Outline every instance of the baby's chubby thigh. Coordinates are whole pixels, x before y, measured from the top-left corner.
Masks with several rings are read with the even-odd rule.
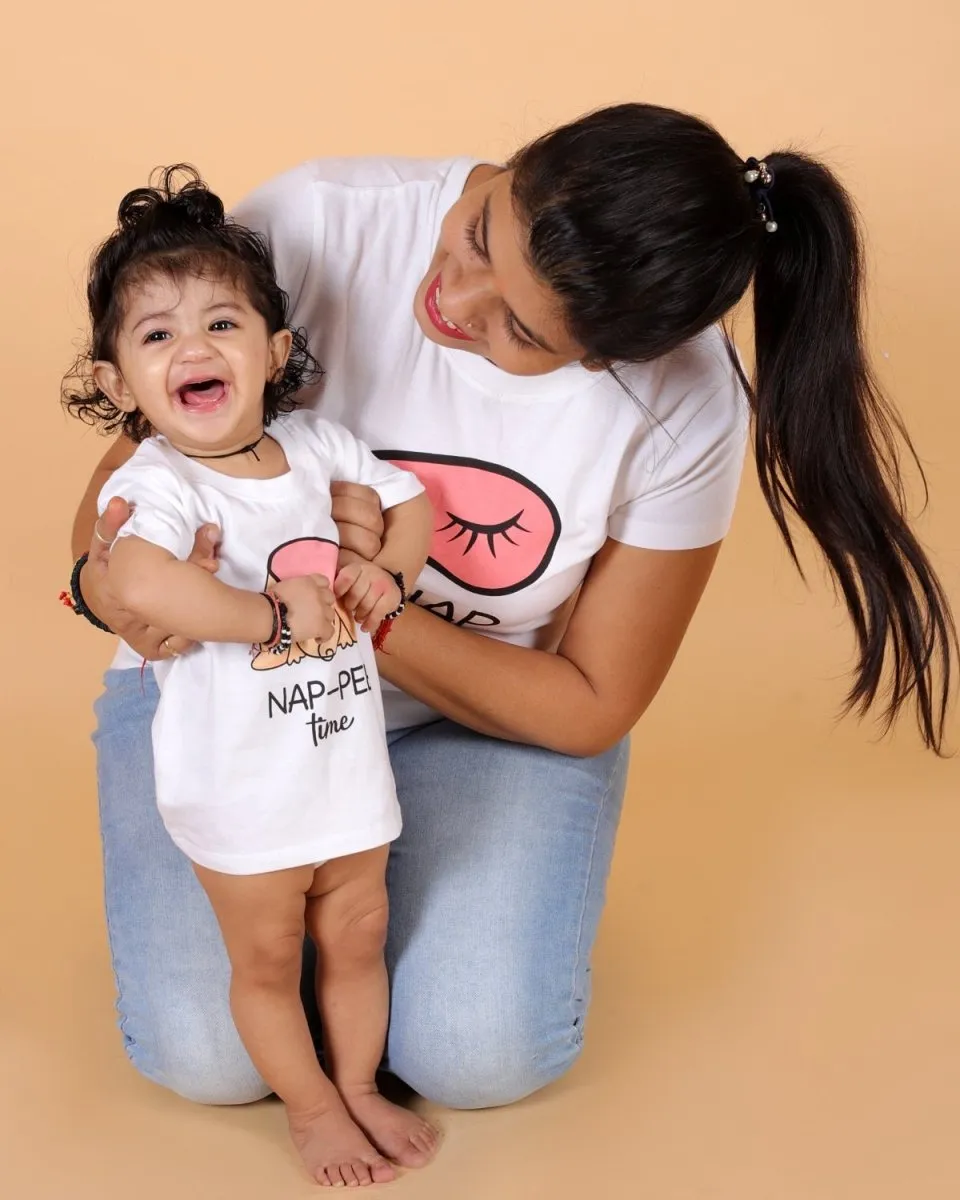
[[[386,868],[390,846],[382,846],[332,859],[317,867],[313,883],[308,892],[307,929],[321,956],[337,964],[341,970],[349,971],[351,966],[362,969],[367,963],[382,959],[387,933],[388,905],[386,885]]]
[[[248,875],[227,874],[195,865],[195,871],[210,900],[218,921],[230,961],[235,984],[239,978],[254,986],[298,989],[301,972],[307,896],[313,886],[317,872],[313,864],[292,868]]]

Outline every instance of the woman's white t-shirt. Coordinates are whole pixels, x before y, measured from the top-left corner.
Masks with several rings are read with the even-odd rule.
[[[295,643],[282,655],[247,645],[212,642],[154,667],[161,695],[152,730],[158,808],[173,841],[194,863],[227,874],[252,874],[317,863],[389,843],[400,833],[400,813],[386,745],[383,709],[372,641],[339,606],[332,636]],[[160,436],[146,440],[100,494],[101,511],[118,487],[137,507],[119,536],[138,536],[182,559],[188,557],[197,527],[212,521],[222,529],[219,577],[230,586],[260,592],[287,578],[309,574],[334,575],[339,550],[337,529],[332,519],[329,483],[344,478],[374,487],[386,509],[423,492],[415,477],[379,460],[349,432],[307,411],[279,417],[269,428],[285,452],[290,470],[271,479],[233,478],[181,454]]]
[[[343,423],[382,457],[418,474],[434,505],[436,520],[430,559],[413,593],[415,601],[445,621],[523,646],[552,646],[563,604],[577,590],[595,553],[608,537],[636,547],[676,550],[713,544],[728,532],[740,478],[748,420],[746,404],[718,329],[711,329],[660,361],[620,369],[620,379],[573,364],[539,377],[510,376],[476,354],[439,346],[425,338],[412,313],[413,298],[434,254],[442,219],[459,197],[477,160],[463,158],[441,161],[378,158],[312,160],[268,182],[237,206],[233,215],[268,238],[281,284],[291,299],[291,324],[304,327],[327,376],[308,398],[326,418]],[[388,729],[423,723],[437,714],[384,683]]]

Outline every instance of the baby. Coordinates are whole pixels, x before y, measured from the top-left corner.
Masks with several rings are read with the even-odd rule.
[[[165,170],[157,186],[129,192],[119,207],[119,226],[93,257],[88,289],[92,331],[88,381],[65,399],[74,414],[140,443],[133,457],[113,475],[99,503],[123,495],[135,509],[111,549],[111,579],[124,605],[147,623],[200,643],[193,651],[155,666],[161,698],[153,729],[157,799],[166,829],[191,861],[216,913],[232,966],[231,1003],[236,1026],[258,1071],[285,1103],[293,1138],[311,1175],[324,1186],[355,1186],[391,1180],[397,1165],[422,1167],[437,1149],[434,1127],[378,1095],[375,1081],[388,1023],[388,985],[383,956],[387,917],[385,874],[389,846],[402,824],[387,751],[375,655],[425,562],[432,525],[432,509],[416,477],[379,460],[349,432],[297,407],[296,393],[317,369],[302,335],[287,328],[287,302],[262,239],[225,216],[223,206],[189,167]],[[377,491],[386,516],[382,551],[372,563],[339,552],[328,485],[334,480],[361,482]],[[329,1079],[318,1063],[299,994],[304,934],[314,939],[318,953],[317,988]],[[208,522],[222,532],[220,569],[215,577],[187,560],[197,528]]]

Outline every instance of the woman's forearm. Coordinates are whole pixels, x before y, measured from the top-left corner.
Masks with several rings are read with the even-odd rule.
[[[616,742],[627,730],[604,708],[590,682],[574,663],[558,654],[513,645],[459,628],[412,605],[396,624],[377,663],[384,678],[451,719],[486,735],[542,746],[572,755],[595,755]]]
[[[572,755],[595,755],[611,747],[631,729],[655,697],[670,668],[714,566],[720,543],[682,551],[660,551],[627,546],[609,539],[595,557],[573,604],[556,653],[521,647],[457,627],[415,606],[399,618],[378,661],[383,677],[454,720],[488,735],[539,745]]]

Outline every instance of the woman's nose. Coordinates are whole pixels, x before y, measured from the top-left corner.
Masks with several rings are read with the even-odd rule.
[[[446,318],[463,328],[469,323],[474,326],[482,325],[489,310],[492,296],[491,277],[489,270],[473,268],[452,273],[450,279],[442,279],[439,303],[441,311]]]

